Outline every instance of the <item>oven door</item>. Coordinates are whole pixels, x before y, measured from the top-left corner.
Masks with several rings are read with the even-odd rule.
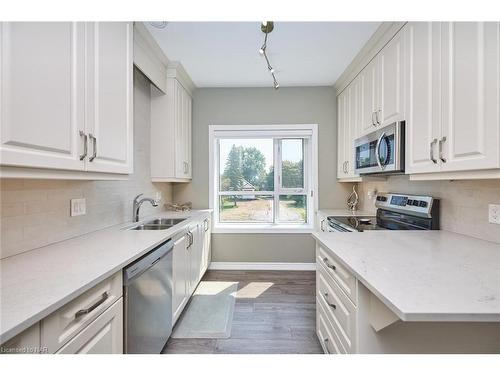
[[[404,122],[396,122],[360,138],[356,139],[354,144],[355,150],[355,170],[357,174],[371,174],[394,173],[400,173],[404,172]]]

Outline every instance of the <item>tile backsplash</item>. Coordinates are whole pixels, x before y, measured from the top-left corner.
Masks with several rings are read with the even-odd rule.
[[[494,242],[500,243],[500,225],[488,223],[488,204],[500,204],[500,180],[440,181],[409,181],[408,176],[394,176],[384,180],[375,180],[359,183],[358,190],[361,200],[360,209],[374,210],[374,200],[368,198],[368,192],[372,191],[430,195],[440,199],[440,224],[442,229]]]
[[[137,194],[141,193],[154,198],[157,191],[162,193],[163,202],[172,202],[172,186],[167,183],[152,183],[150,179],[150,83],[139,71],[134,70],[134,173],[125,181],[85,181],[10,179],[0,179],[0,229],[1,241],[0,259],[52,243],[131,220],[132,212],[132,200]],[[87,215],[70,217],[70,202],[71,198],[86,198]],[[141,216],[163,210],[163,203],[157,209],[146,203],[141,208]]]

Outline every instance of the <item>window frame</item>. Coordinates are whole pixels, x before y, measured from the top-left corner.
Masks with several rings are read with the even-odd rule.
[[[209,125],[209,206],[214,212],[213,233],[309,233],[313,231],[318,203],[318,179],[317,124],[287,124],[285,125]],[[247,192],[241,191],[219,191],[220,177],[219,140],[224,138],[249,138],[253,139],[260,138],[273,138],[274,191]],[[273,218],[273,223],[259,222],[219,222],[219,198],[222,195],[273,195]],[[298,139],[306,139],[303,144],[303,171],[304,177],[303,188],[283,188],[281,164],[282,158],[282,140],[287,139]],[[274,223],[279,217],[279,199],[280,195],[306,195],[306,223],[280,222]]]

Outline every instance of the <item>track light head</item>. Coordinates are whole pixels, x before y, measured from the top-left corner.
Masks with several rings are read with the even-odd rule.
[[[273,31],[274,27],[274,23],[271,21],[263,21],[261,24],[261,31],[266,34],[270,33]]]

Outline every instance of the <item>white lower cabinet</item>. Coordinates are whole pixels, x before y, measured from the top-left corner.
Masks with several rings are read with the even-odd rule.
[[[207,269],[209,264],[210,250],[210,232],[209,228],[210,222],[210,217],[197,223],[193,223],[183,235],[175,240],[173,251],[173,301],[172,305],[173,325],[177,321],[190,298]]]
[[[173,325],[176,322],[188,300],[188,284],[189,256],[187,246],[190,240],[188,235],[184,234],[174,242],[173,253],[173,288],[172,307]]]
[[[323,301],[317,298],[316,303],[317,310],[316,319],[316,323],[317,335],[325,354],[346,354],[346,351],[343,346],[332,324],[328,321],[327,316],[326,309]]]
[[[100,315],[82,331],[55,353],[59,354],[123,354],[123,299],[121,298]]]
[[[346,294],[342,291],[340,287],[328,274],[322,265],[317,265],[317,279],[316,283],[317,293],[317,305],[322,305],[322,318],[330,323],[342,346],[349,353],[356,353],[357,333],[356,327],[357,321],[357,311],[356,307]]]
[[[206,218],[203,222],[203,227],[201,232],[202,240],[202,262],[201,266],[200,279],[207,270],[211,260],[211,222],[210,218]]]

